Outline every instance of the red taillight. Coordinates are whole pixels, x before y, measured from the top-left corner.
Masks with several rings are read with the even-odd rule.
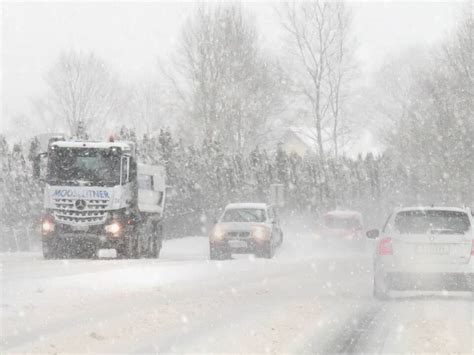
[[[393,253],[392,243],[392,239],[389,237],[385,237],[380,240],[378,246],[378,255],[392,255]]]

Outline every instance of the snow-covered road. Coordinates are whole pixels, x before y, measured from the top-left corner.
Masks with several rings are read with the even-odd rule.
[[[372,279],[371,258],[366,254],[326,252],[311,235],[295,233],[286,237],[285,242],[272,261],[241,256],[225,261],[209,261],[207,239],[202,237],[191,237],[165,242],[160,260],[43,260],[40,253],[2,254],[1,259],[2,283],[1,306],[1,353],[26,352],[54,353],[63,352],[146,352],[250,352],[254,353],[279,352],[347,352],[392,353],[396,352],[451,353],[473,353],[474,308],[471,294],[462,292],[413,294],[404,293],[389,301],[382,302],[372,299]]]

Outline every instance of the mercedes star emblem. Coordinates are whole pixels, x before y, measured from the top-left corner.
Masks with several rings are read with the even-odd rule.
[[[83,210],[86,206],[86,202],[83,200],[77,200],[75,203],[76,208],[79,210]]]

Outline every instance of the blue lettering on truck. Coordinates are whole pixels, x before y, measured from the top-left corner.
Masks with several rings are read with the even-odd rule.
[[[76,191],[68,189],[56,189],[53,194],[53,197],[58,198],[92,198],[109,199],[109,195],[108,191],[102,190],[96,190]]]

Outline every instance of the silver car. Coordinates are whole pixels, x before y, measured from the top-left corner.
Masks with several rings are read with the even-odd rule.
[[[473,291],[474,247],[473,217],[468,209],[440,207],[414,207],[396,210],[387,220],[380,234],[379,229],[366,232],[368,237],[376,240],[374,256],[374,296],[379,299],[388,298],[390,289],[403,290],[432,290],[437,288]]]
[[[236,253],[252,253],[259,257],[272,258],[276,247],[282,244],[283,236],[276,209],[272,206],[264,203],[237,203],[227,205],[224,212],[214,226],[209,236],[210,246],[210,259],[223,259],[230,258],[231,254]]]

